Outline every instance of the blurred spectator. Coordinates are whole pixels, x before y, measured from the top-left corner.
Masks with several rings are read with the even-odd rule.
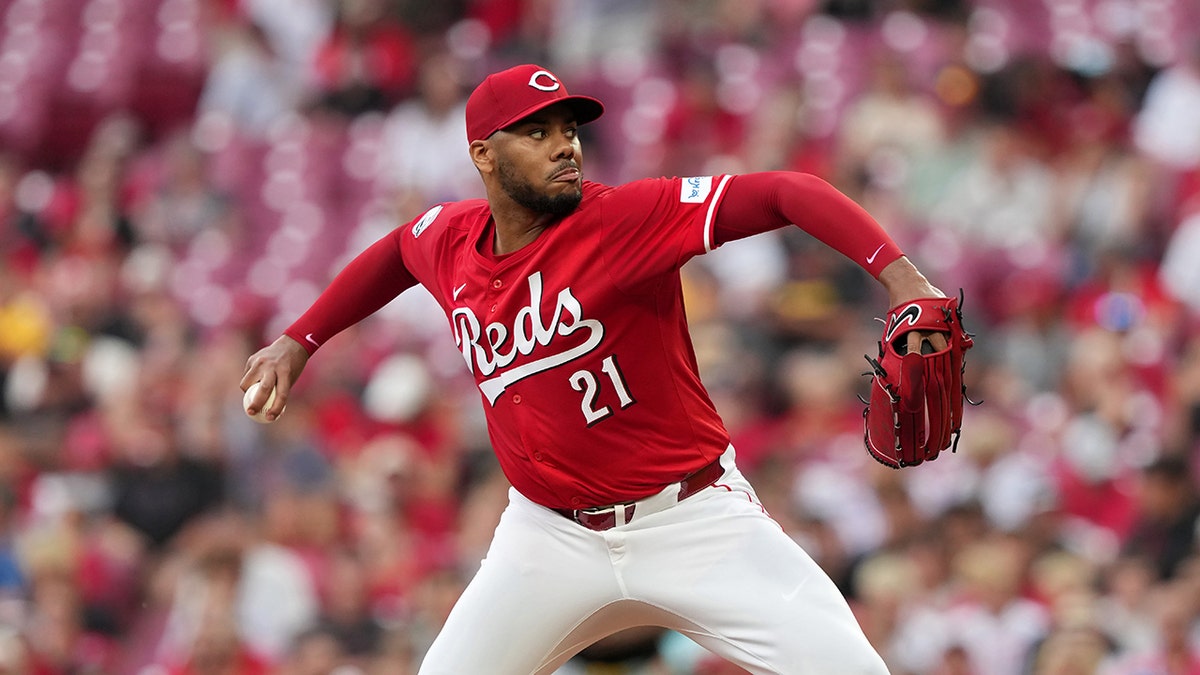
[[[882,51],[870,56],[868,81],[862,93],[848,104],[838,131],[839,185],[868,185],[885,192],[897,189],[902,185],[913,161],[929,153],[937,153],[945,139],[944,122],[934,100],[919,89],[912,73],[898,54]]]
[[[328,38],[333,29],[335,21],[335,3],[325,0],[237,0],[236,4],[249,24],[260,26],[271,47],[271,51],[278,56],[285,73],[284,83],[291,86],[299,86],[301,94],[310,94],[317,85],[313,77],[312,67],[320,47]]]
[[[146,243],[163,245],[180,255],[200,234],[221,233],[232,243],[238,240],[240,222],[235,204],[231,203],[230,197],[217,190],[208,179],[207,158],[185,130],[171,135],[163,144],[162,158],[157,180],[139,206],[136,223],[139,240]]]
[[[813,106],[804,93],[801,82],[785,81],[764,93],[764,101],[751,115],[745,151],[747,166],[754,170],[792,170],[816,175],[828,180],[834,180],[833,155],[834,140],[826,138],[812,128]]]
[[[363,662],[371,655],[379,652],[384,637],[384,629],[371,604],[368,592],[366,576],[362,565],[351,551],[339,550],[333,553],[328,574],[324,581],[324,591],[318,623],[321,633],[335,639],[339,652]]]
[[[1054,265],[1048,269],[1028,269],[1008,275],[1005,280],[1004,292],[997,300],[996,311],[1003,320],[997,321],[990,341],[996,351],[997,365],[1016,377],[1024,394],[1055,391],[1061,383],[1073,332],[1064,317],[1066,294],[1059,277],[1061,273]]]
[[[73,181],[62,183],[57,208],[41,223],[46,229],[45,239],[51,241],[57,250],[86,257],[118,259],[128,251],[136,237],[129,211],[133,195],[127,192],[128,186],[123,182],[128,164],[137,148],[139,131],[134,120],[119,114],[104,119],[93,133],[87,148],[75,167]]]
[[[999,414],[981,410],[970,418],[975,432],[960,440],[960,452],[978,462],[978,472],[971,481],[964,480],[977,492],[980,505],[989,522],[1001,532],[1019,532],[1035,527],[1038,520],[1047,517],[1062,518],[1059,488],[1053,475],[1052,458],[1045,456],[1045,448],[1023,437],[1019,425]],[[970,469],[964,469],[957,476],[970,475]]]
[[[889,645],[892,650],[889,663],[899,674],[944,672],[980,675],[1021,673],[1027,660],[1050,629],[1051,621],[1046,608],[1023,595],[1029,556],[1025,543],[1016,537],[987,536],[959,547],[951,540],[947,542],[948,567],[930,568],[920,573],[933,572],[936,591],[916,593],[904,604]],[[911,576],[900,583],[912,583]]]
[[[1120,95],[1111,89],[1117,84],[1111,80],[1094,80],[1092,98],[1072,109],[1067,146],[1058,163],[1052,231],[1061,233],[1071,241],[1076,275],[1085,276],[1092,272],[1087,266],[1102,252],[1115,249],[1135,250],[1147,244],[1147,225],[1151,210],[1152,174],[1147,162],[1123,143],[1128,122],[1115,99]]]
[[[752,272],[742,270],[743,279],[728,283],[728,288],[742,293],[730,296],[726,302],[740,302],[733,315],[749,310],[759,309],[761,301],[766,300],[765,310],[769,330],[786,344],[801,346],[821,345],[831,347],[841,336],[834,337],[832,329],[842,319],[848,319],[854,313],[853,304],[869,297],[872,292],[850,268],[854,264],[845,258],[820,255],[814,241],[797,233],[784,230],[747,250],[761,250],[759,268]],[[736,273],[720,257],[715,257],[714,263],[727,279]],[[748,295],[744,291],[755,291],[765,298]]]
[[[695,173],[715,173],[741,170],[742,164],[738,159],[741,155],[746,134],[745,117],[729,109],[720,95],[721,75],[711,56],[699,54],[683,62],[677,81],[677,93],[664,121],[665,126],[659,145],[660,163],[649,170],[650,175],[679,176]],[[723,168],[717,170],[717,163]]]
[[[1193,168],[1200,164],[1200,130],[1194,122],[1193,112],[1200,104],[1200,40],[1192,36],[1192,44],[1187,45],[1179,62],[1163,70],[1153,77],[1145,94],[1145,102],[1135,119],[1134,138],[1137,148],[1153,160],[1177,171]]]
[[[1124,654],[1143,653],[1153,648],[1157,637],[1154,627],[1155,598],[1153,592],[1158,575],[1151,561],[1140,555],[1123,555],[1106,567],[1103,574],[1101,590],[1103,596],[1098,600],[1095,612],[1099,626],[1112,642],[1116,651]]]
[[[660,32],[665,25],[657,19],[663,4],[647,0],[569,0],[565,2],[532,2],[534,16],[544,12],[551,34],[546,57],[555,63],[557,72],[573,81],[578,81],[596,67],[626,68],[635,73],[650,61]]]
[[[1030,52],[1015,56],[981,78],[978,104],[980,108],[980,116],[1010,128],[1020,137],[1024,152],[1042,162],[1049,162],[1066,148],[1072,122],[1070,112],[1078,103],[1082,95],[1076,77],[1064,68],[1059,67],[1053,60]]]
[[[1114,544],[1128,536],[1138,513],[1134,484],[1136,467],[1149,461],[1157,450],[1157,433],[1150,415],[1136,415],[1138,401],[1145,403],[1152,401],[1139,383],[1119,333],[1093,328],[1074,333],[1073,346],[1060,387],[1071,410],[1061,429],[1061,446],[1055,468],[1063,513],[1074,518],[1073,523],[1098,528],[1091,533],[1096,555],[1111,555],[1116,553]]]
[[[409,93],[416,71],[416,43],[403,24],[389,14],[385,0],[339,0],[335,3],[336,17],[333,31],[317,50],[313,64],[317,89],[315,104],[321,109],[352,117],[371,111],[384,111],[396,104],[400,97]]]
[[[308,455],[304,449],[291,449],[283,460],[279,475],[268,477],[271,487],[265,494],[266,501],[259,519],[251,522],[242,550],[241,572],[236,601],[236,614],[240,637],[256,652],[273,663],[279,662],[303,632],[316,625],[321,611],[319,580],[327,577],[337,535],[336,505],[330,492],[328,468],[314,455]]]
[[[463,591],[470,576],[475,572],[472,568],[466,577],[457,570],[442,569],[425,576],[414,590],[411,607],[405,622],[405,629],[409,642],[417,654],[423,655],[444,623],[458,597]]]
[[[246,22],[231,21],[211,33],[214,41],[212,61],[197,106],[197,116],[222,115],[233,128],[234,132],[261,139],[276,120],[295,108],[302,98],[302,86],[276,53],[263,27],[251,20]]]
[[[772,313],[786,314],[788,307],[778,291],[782,286],[786,289],[789,262],[785,236],[774,231],[761,236],[730,242],[697,263],[696,268],[702,267],[714,277],[717,306],[723,317],[746,324],[757,319],[769,319]],[[785,323],[793,317],[780,315],[778,322]]]
[[[132,416],[121,421],[120,426],[113,429],[113,443],[116,454],[112,469],[113,515],[145,536],[153,547],[163,547],[192,520],[219,505],[223,497],[222,474],[220,468],[209,462],[197,460],[181,453],[170,427],[149,416],[154,414],[152,406],[147,412],[128,412]]]
[[[913,217],[915,243],[911,245],[919,255],[958,280],[972,304],[974,315],[987,326],[996,323],[1012,302],[1010,285],[1024,274],[1052,269],[1061,235],[1053,231],[1052,205],[1055,192],[1054,173],[1034,152],[1031,139],[1012,126],[996,120],[974,118],[942,151],[915,163],[914,181],[923,185],[914,189],[924,193],[920,200],[905,200]]]
[[[1100,627],[1094,588],[1097,569],[1093,562],[1077,554],[1056,550],[1044,552],[1033,561],[1030,582],[1032,595],[1042,601],[1050,611],[1052,623],[1044,640],[1036,645],[1029,660],[1030,672],[1045,675],[1081,675],[1095,673],[1099,666],[1106,661],[1115,650],[1113,644]]]
[[[929,215],[933,227],[944,227],[979,246],[995,249],[998,254],[1008,257],[997,262],[1011,264],[1037,261],[1036,257],[1056,236],[1051,229],[1050,210],[1051,198],[1055,191],[1053,175],[1031,150],[1028,138],[1009,125],[993,121],[981,123],[973,140],[979,144],[972,152],[973,160],[944,187],[942,196]]]
[[[239,549],[214,541],[196,552],[200,555],[179,581],[164,641],[158,653],[172,675],[264,675],[270,672],[270,662],[257,653],[241,638],[236,610],[238,591],[242,576],[242,564]]]
[[[420,64],[417,95],[405,101],[392,110],[388,117],[384,140],[384,181],[394,194],[403,218],[414,217],[430,204],[481,196],[478,175],[465,147],[465,99],[462,67],[452,55],[438,53],[426,57]]]
[[[996,537],[961,550],[955,557],[955,577],[960,587],[960,595],[944,614],[949,640],[963,646],[975,671],[981,675],[996,675],[1019,672],[1037,642],[1043,639],[1049,627],[1049,619],[1044,608],[1021,595],[1026,572],[1027,553],[1018,539]]]
[[[48,570],[32,581],[30,610],[26,633],[29,643],[30,675],[55,675],[72,672],[105,672],[108,668],[118,643],[90,630],[85,625],[83,607],[77,589],[70,578],[58,570]]]
[[[917,562],[902,551],[874,553],[856,567],[854,584],[860,604],[854,609],[871,643],[879,646],[881,654],[895,672],[907,672],[907,652],[914,646],[896,643],[906,632],[901,625],[913,619],[913,613],[923,591],[929,590],[922,586]],[[925,645],[917,645],[917,650]]]
[[[1159,580],[1168,580],[1175,576],[1181,564],[1194,553],[1198,526],[1200,528],[1200,502],[1190,464],[1181,457],[1164,456],[1143,469],[1137,493],[1138,503],[1137,518],[1124,546],[1125,554],[1145,557],[1152,565]]]
[[[1139,675],[1143,673],[1178,673],[1182,675],[1195,675],[1200,672],[1200,654],[1197,650],[1192,636],[1197,615],[1196,600],[1194,590],[1175,584],[1165,586],[1152,593],[1154,607],[1154,622],[1157,638],[1154,646],[1148,650],[1122,656],[1100,671],[1101,675]]]

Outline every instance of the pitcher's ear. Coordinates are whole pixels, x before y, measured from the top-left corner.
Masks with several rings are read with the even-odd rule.
[[[472,161],[480,172],[485,173],[489,173],[492,169],[495,163],[494,147],[486,140],[477,140],[470,144],[469,151]]]

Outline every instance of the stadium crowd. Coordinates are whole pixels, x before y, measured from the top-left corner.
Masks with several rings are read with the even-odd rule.
[[[821,175],[865,206],[947,293],[964,293],[967,327],[978,334],[967,371],[971,407],[955,455],[899,472],[875,464],[862,448],[863,354],[873,351],[886,296],[857,266],[792,230],[736,242],[685,267],[686,297],[701,371],[765,506],[837,582],[896,675],[1200,675],[1200,113],[1200,9],[1190,0],[443,0],[0,0],[0,672],[39,675],[401,675],[415,672],[421,656],[484,553],[508,489],[490,453],[476,393],[435,305],[415,290],[331,342],[314,357],[279,423],[259,426],[243,415],[238,384],[247,356],[290,324],[352,254],[437,201],[482,196],[462,129],[465,93],[490,70],[538,61],[607,105],[606,117],[584,129],[588,176],[596,181],[788,168]],[[740,672],[666,630],[623,632],[585,651],[562,674],[705,675]]]

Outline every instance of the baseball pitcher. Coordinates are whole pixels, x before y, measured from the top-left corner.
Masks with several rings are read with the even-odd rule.
[[[603,105],[594,98],[570,94],[556,75],[537,65],[523,65],[490,75],[471,93],[465,113],[470,155],[486,187],[487,199],[438,204],[373,244],[352,261],[286,333],[250,358],[240,387],[262,384],[248,411],[276,418],[311,354],[334,335],[365,318],[414,285],[422,285],[444,309],[449,333],[477,384],[495,454],[513,488],[489,551],[424,660],[420,675],[524,675],[550,673],[590,643],[630,626],[657,625],[676,630],[753,674],[878,674],[888,672],[831,580],[764,510],[737,465],[728,434],[701,382],[687,328],[679,271],[688,260],[736,239],[794,224],[858,264],[887,288],[892,308],[880,350],[865,431],[871,455],[896,468],[933,458],[956,438],[961,417],[962,353],[970,344],[959,320],[957,303],[933,287],[867,212],[817,177],[785,172],[647,179],[613,187],[587,181],[578,127],[601,117]]]

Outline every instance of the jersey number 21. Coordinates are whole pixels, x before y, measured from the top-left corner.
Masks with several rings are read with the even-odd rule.
[[[605,419],[613,414],[612,409],[607,405],[596,406],[601,390],[601,377],[589,370],[582,369],[573,373],[568,380],[574,390],[582,393],[581,410],[589,427]],[[621,409],[627,408],[636,402],[629,393],[625,380],[614,355],[610,355],[602,361],[601,374],[606,375],[618,397]]]

